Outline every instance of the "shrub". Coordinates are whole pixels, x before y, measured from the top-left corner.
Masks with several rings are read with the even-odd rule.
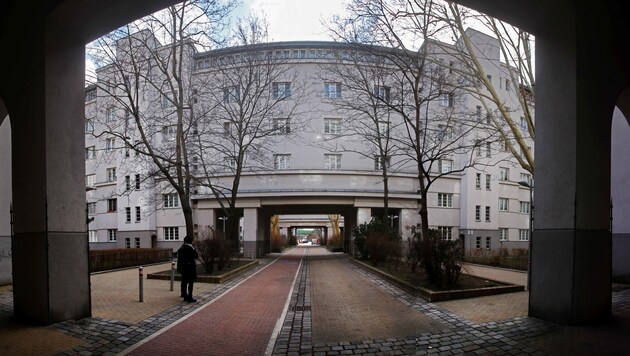
[[[421,247],[421,263],[425,270],[429,283],[432,285],[440,287],[446,287],[456,283],[461,271],[461,266],[459,263],[463,256],[462,250],[459,244],[455,241],[444,240],[438,230],[430,229],[428,235],[421,239],[420,243]]]
[[[194,242],[194,244],[198,252],[200,260],[206,274],[212,274],[214,271],[215,263],[218,270],[222,270],[231,263],[229,246],[228,242],[220,232],[210,229],[202,233],[202,238]]]
[[[415,227],[412,227],[412,235],[408,242],[406,253],[406,260],[409,266],[412,273],[415,273],[422,259],[422,241],[420,232],[416,231]]]
[[[400,244],[400,239],[393,228],[388,225],[378,218],[374,218],[369,223],[365,223],[353,228],[353,232],[355,247],[359,254],[359,258],[365,259],[369,259],[375,266],[391,257],[396,258],[398,263],[402,254],[402,250]]]

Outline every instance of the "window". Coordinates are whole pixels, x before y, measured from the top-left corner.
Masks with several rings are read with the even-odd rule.
[[[130,191],[131,189],[131,179],[129,175],[125,176],[125,189],[126,191]]]
[[[324,169],[333,170],[340,170],[342,166],[341,165],[342,154],[324,154]]]
[[[106,150],[110,152],[114,150],[115,146],[115,139],[113,138],[107,138],[106,141]]]
[[[88,234],[89,238],[89,242],[98,242],[97,231],[95,230],[89,230]]]
[[[171,193],[167,194],[163,194],[163,203],[165,208],[173,208],[178,207],[178,198],[176,193]]]
[[[131,209],[130,207],[126,207],[125,210],[125,221],[126,223],[130,223],[131,221]]]
[[[324,121],[324,133],[327,134],[331,134],[336,135],[341,134],[341,119],[333,118],[325,118]]]
[[[85,133],[93,133],[94,129],[94,124],[92,120],[88,119],[86,119],[85,126]]]
[[[386,86],[380,86],[376,85],[378,86],[374,86],[374,96],[377,98],[386,102],[389,102],[390,98],[390,87]]]
[[[161,96],[161,106],[162,108],[166,108],[174,106],[174,97],[172,93],[170,92],[166,92],[168,93],[162,93]]]
[[[130,238],[125,238],[125,248],[127,248],[127,249],[131,247],[130,244]]]
[[[96,175],[94,174],[88,174],[90,175],[86,175],[86,187],[94,187],[96,183]]]
[[[139,248],[141,247],[140,242],[140,238],[138,237],[133,238],[135,239],[135,248]]]
[[[135,222],[137,223],[141,222],[141,207],[137,206],[135,208]]]
[[[87,211],[88,215],[94,215],[96,212],[96,202],[88,202],[87,205]]]
[[[525,117],[520,117],[520,127],[522,131],[527,131],[528,129],[528,125],[526,120]]]
[[[499,228],[500,234],[500,241],[507,241],[509,236],[509,229],[507,228]]]
[[[108,241],[111,242],[116,242],[117,240],[117,229],[108,229]]]
[[[506,91],[510,91],[510,81],[509,79],[505,79],[505,87]]]
[[[449,193],[438,193],[438,207],[452,207],[452,204],[453,194]]]
[[[509,169],[507,168],[501,167],[499,170],[499,180],[504,181],[509,181]]]
[[[224,122],[223,125],[223,132],[225,136],[231,135],[232,129],[231,131],[232,124],[231,126],[231,122]]]
[[[492,75],[488,74],[487,73],[487,78],[488,82],[492,83]]]
[[[438,125],[438,129],[437,136],[438,140],[453,140],[454,136],[453,134],[453,130],[444,125]]]
[[[337,82],[325,82],[324,85],[324,98],[334,99],[335,98],[341,98],[341,83]]]
[[[475,182],[476,189],[479,190],[481,189],[481,173],[476,173]]]
[[[135,174],[135,189],[137,190],[141,188],[141,185],[140,174]]]
[[[272,94],[274,99],[280,99],[289,98],[291,95],[291,83],[289,82],[276,82],[272,84],[272,89],[273,93]]]
[[[388,169],[391,167],[391,161],[389,156],[375,156],[374,161],[374,170],[383,170],[383,164],[385,168]]]
[[[491,142],[486,142],[486,157],[491,157]]]
[[[223,91],[223,97],[225,102],[228,103],[237,103],[240,99],[240,88],[236,86],[230,86],[232,87],[224,88]]]
[[[490,249],[491,247],[491,237],[486,237],[485,242],[485,247],[486,249]]]
[[[441,237],[445,240],[452,240],[452,232],[453,228],[449,226],[438,226],[437,230],[439,231]]]
[[[449,70],[448,68],[449,74],[452,74],[453,73],[454,63],[453,61],[449,61]]]
[[[487,125],[491,125],[492,123],[492,113],[488,113],[490,112],[486,113],[486,123]]]
[[[509,211],[509,199],[507,198],[499,198],[499,211],[505,212]]]
[[[162,130],[162,138],[163,142],[171,142],[175,141],[177,133],[177,127],[176,125],[173,125],[169,126],[164,126]]]
[[[529,241],[529,230],[527,229],[519,229],[519,241]]]
[[[491,208],[490,206],[486,206],[485,209],[485,220],[486,222],[490,222],[491,220]]]
[[[502,151],[507,152],[509,149],[509,140],[506,138],[501,140],[501,145]]]
[[[486,174],[485,179],[485,189],[488,191],[492,190],[491,189],[491,176],[490,174]]]
[[[482,110],[481,106],[476,106],[476,115],[475,113],[477,120],[477,121],[481,122],[482,118],[481,112],[482,114]]]
[[[482,248],[481,247],[481,238],[479,235],[477,238],[476,236],[476,240],[475,247],[478,249]]]
[[[288,134],[291,132],[290,127],[290,119],[286,118],[281,118],[283,119],[273,119],[273,124],[272,128],[275,133],[278,134]]]
[[[237,159],[234,157],[225,157],[224,159],[224,163],[227,169],[234,170],[237,168]]]
[[[115,121],[115,112],[114,108],[107,108],[106,111],[106,120],[107,122],[111,122]]]
[[[115,182],[117,178],[116,173],[116,168],[107,168],[106,172],[107,176],[107,182]]]
[[[274,169],[277,170],[283,170],[290,169],[290,163],[291,155],[289,154],[276,154],[273,156],[274,160]]]
[[[453,161],[449,159],[440,159],[438,162],[438,171],[443,174],[451,172],[453,169]]]
[[[480,215],[481,217],[481,207],[480,205],[476,205],[475,208],[475,221],[479,222],[480,221],[481,221]]]
[[[482,145],[480,140],[475,140],[475,144],[474,146],[476,149],[476,154],[477,156],[481,156],[481,149]]]
[[[124,153],[124,157],[126,158],[130,157],[130,150],[131,148],[129,144],[125,144]]]
[[[531,175],[527,173],[521,173],[520,176],[520,181],[523,181],[527,183],[528,183],[531,187],[532,183]]]
[[[389,134],[389,122],[385,121],[378,121],[378,133],[383,136],[388,136]]]
[[[117,210],[117,199],[115,198],[111,199],[107,199],[107,212],[109,213],[118,211]]]
[[[453,94],[451,93],[447,93],[445,94],[441,94],[438,98],[439,105],[443,107],[453,107]]]
[[[85,100],[88,101],[95,100],[96,98],[96,90],[91,90],[87,92],[86,91],[86,96]]]
[[[519,212],[522,213],[527,213],[527,215],[530,211],[530,202],[524,201],[520,201],[520,207]]]
[[[169,241],[175,240],[179,240],[179,228],[177,227],[164,227],[164,240],[171,240]]]
[[[94,146],[90,146],[85,148],[85,158],[86,160],[95,159],[96,157],[95,147]]]

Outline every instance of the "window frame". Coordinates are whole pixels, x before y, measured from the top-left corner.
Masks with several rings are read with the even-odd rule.
[[[509,212],[509,198],[499,197],[498,210],[500,212]]]
[[[107,213],[116,213],[117,211],[117,198],[111,198],[107,199]]]
[[[178,208],[179,206],[179,201],[177,193],[163,193],[162,196],[163,207],[166,209],[174,208]]]
[[[274,170],[286,170],[290,169],[291,154],[275,154],[273,155],[274,163]]]
[[[342,154],[332,153],[327,153],[325,154],[324,155],[324,162],[323,166],[325,170],[341,170],[342,168]]]
[[[446,208],[452,208],[453,206],[453,193],[438,193],[438,202],[437,206],[439,207]]]
[[[323,98],[328,99],[337,99],[342,98],[342,87],[341,82],[330,81],[326,81],[325,83],[324,81],[324,89]]]
[[[324,134],[335,135],[340,135],[342,132],[342,120],[338,118],[324,118]]]

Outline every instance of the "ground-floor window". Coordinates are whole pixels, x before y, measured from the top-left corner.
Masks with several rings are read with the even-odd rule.
[[[164,240],[172,241],[175,240],[179,240],[179,227],[164,227]]]

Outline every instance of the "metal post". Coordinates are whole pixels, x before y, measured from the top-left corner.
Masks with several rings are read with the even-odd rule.
[[[175,261],[173,260],[171,265],[170,278],[170,291],[173,291],[174,289],[174,285],[175,267]]]
[[[143,268],[141,265],[139,268],[139,301],[142,302],[143,302]]]

